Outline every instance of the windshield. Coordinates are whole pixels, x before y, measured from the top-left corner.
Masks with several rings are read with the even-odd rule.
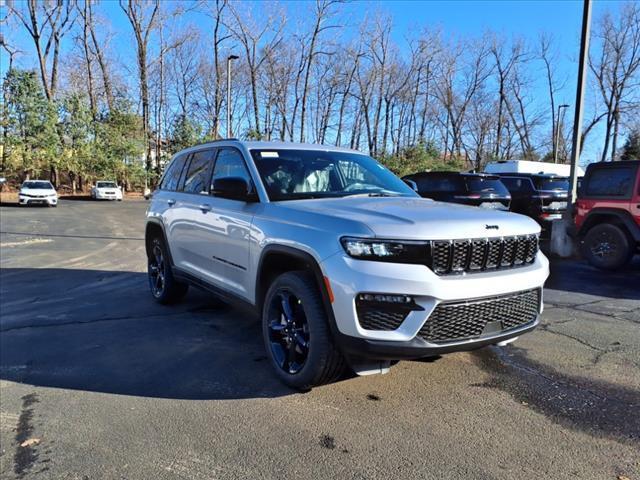
[[[26,181],[22,184],[22,188],[35,189],[45,189],[49,190],[54,188],[53,187],[51,183],[47,181]]]
[[[469,191],[473,193],[481,193],[505,195],[509,195],[509,192],[500,179],[489,177],[488,178],[482,177],[471,177],[466,180]]]
[[[383,196],[418,196],[415,192],[391,172],[370,157],[356,153],[306,150],[275,149],[277,150],[252,150],[251,152],[262,181],[271,201],[349,196],[356,195]]]
[[[536,188],[539,190],[549,191],[558,190],[569,191],[569,180],[566,178],[537,178],[535,180]]]
[[[96,187],[99,188],[117,188],[117,184],[116,186],[115,182],[106,182],[102,181],[104,182],[97,182]]]

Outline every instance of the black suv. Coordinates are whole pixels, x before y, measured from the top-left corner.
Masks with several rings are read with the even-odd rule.
[[[551,221],[562,218],[563,213],[567,210],[569,181],[567,177],[545,174],[502,173],[500,177],[502,181],[511,194],[511,211],[529,216],[537,221],[544,230],[548,230]]]
[[[423,172],[404,176],[403,180],[416,189],[420,196],[444,202],[456,203],[502,210],[509,210],[511,195],[498,176],[486,174],[446,172]]]

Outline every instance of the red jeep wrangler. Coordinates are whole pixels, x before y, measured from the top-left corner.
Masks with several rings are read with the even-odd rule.
[[[579,191],[575,211],[575,223],[583,255],[593,266],[604,269],[616,269],[627,263],[640,248],[640,161],[622,161],[620,162],[596,163],[589,165]]]

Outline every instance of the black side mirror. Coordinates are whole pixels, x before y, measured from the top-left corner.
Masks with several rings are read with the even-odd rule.
[[[226,177],[224,178],[215,179],[213,185],[211,192],[215,196],[228,199],[244,201],[247,202],[256,201],[257,197],[254,193],[252,193],[248,183],[244,178],[238,177]]]

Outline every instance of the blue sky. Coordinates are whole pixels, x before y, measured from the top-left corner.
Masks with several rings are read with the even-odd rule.
[[[338,22],[349,27],[342,35],[349,35],[350,30],[356,33],[364,17],[377,11],[390,13],[394,22],[394,39],[401,45],[406,44],[405,39],[425,27],[433,28],[438,27],[447,35],[464,37],[473,36],[480,37],[487,29],[507,37],[520,36],[533,45],[541,32],[553,34],[558,55],[558,68],[560,76],[567,78],[567,82],[558,99],[562,103],[575,104],[575,82],[583,1],[564,0],[560,1],[525,0],[519,1],[420,1],[416,0],[372,1],[357,0],[341,6]],[[113,30],[118,32],[113,41],[113,49],[123,64],[130,65],[132,77],[135,73],[135,54],[130,26],[116,0],[103,0],[101,10],[113,25]],[[26,54],[19,59],[18,64],[23,67],[36,67],[32,44],[21,29],[13,29],[7,34],[11,41],[19,44]],[[297,20],[307,15],[313,5],[305,0],[285,0],[278,3],[286,10],[289,21],[287,28],[295,28]],[[623,2],[611,0],[598,0],[593,3],[593,18],[594,24],[606,10],[617,11]],[[597,157],[602,134],[596,130],[585,147],[584,160],[591,160]],[[204,15],[192,13],[177,21],[196,25],[204,32],[210,31],[210,19]],[[534,93],[546,102],[546,88],[541,70]],[[266,2],[252,1],[252,6],[257,18]],[[6,68],[6,59],[2,59],[0,69],[3,75]],[[572,107],[567,113],[566,119],[574,118]]]

